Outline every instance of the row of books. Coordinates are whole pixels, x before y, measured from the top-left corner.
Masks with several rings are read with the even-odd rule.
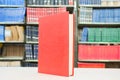
[[[112,6],[120,5],[120,0],[79,0],[79,4],[82,5],[99,5]]]
[[[105,9],[93,9],[93,13],[92,22],[120,22],[120,14],[119,14],[120,12],[120,8],[109,8],[111,9],[107,8],[103,8]]]
[[[25,52],[24,48],[24,45],[20,44],[13,44],[15,45],[11,44],[4,44],[2,48],[2,50],[0,54],[1,54],[1,57],[23,57],[24,55],[24,50]]]
[[[0,22],[23,22],[24,21],[25,13],[25,8],[0,8]]]
[[[101,4],[101,0],[79,0],[79,4],[86,5],[97,5],[95,4],[100,5]]]
[[[25,0],[0,0],[0,5],[20,5],[24,6],[25,2]]]
[[[120,5],[120,0],[101,0],[101,5],[104,5],[107,6],[105,5],[110,6],[116,6]]]
[[[26,62],[25,62],[23,66],[26,67],[37,67],[38,65],[38,63]]]
[[[73,5],[73,0],[27,0],[27,4],[30,5]]]
[[[0,41],[4,41],[8,42],[13,41],[22,41],[23,43],[24,39],[24,27],[22,26],[0,26]]]
[[[120,11],[120,8],[103,8],[105,9],[98,8],[100,9],[93,8],[81,7],[80,10],[80,15],[79,13],[80,17],[79,15],[79,21],[82,22],[102,22],[106,23],[115,22],[120,22],[120,13],[119,15]]]
[[[35,45],[29,44],[25,44],[25,51],[26,55],[25,53],[25,59],[28,60],[37,60],[38,58],[38,44],[33,44]]]
[[[83,28],[82,34],[79,36],[82,36],[81,39],[82,42],[119,42],[120,40],[120,28]]]
[[[19,61],[0,61],[0,67],[21,67],[21,62]]]
[[[33,42],[38,41],[38,26],[26,26],[26,41],[35,41]]]
[[[79,21],[82,22],[92,22],[92,18],[93,12],[92,14],[93,9],[92,8],[80,7],[80,8],[79,12],[80,10],[79,17]]]
[[[81,60],[120,60],[120,46],[118,45],[79,45],[78,50],[78,59]]]
[[[105,63],[88,63],[82,62],[78,62],[78,68],[105,68],[106,67]]]
[[[46,16],[55,15],[53,14],[61,13],[66,11],[66,8],[27,8],[27,22],[38,22],[39,18]]]

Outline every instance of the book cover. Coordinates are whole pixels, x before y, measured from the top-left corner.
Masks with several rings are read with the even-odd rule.
[[[50,16],[44,17],[39,20],[39,37],[40,35],[39,42],[39,46],[38,51],[39,49],[38,53],[39,51],[38,58],[39,58],[38,61],[38,72],[41,73],[52,74],[62,76],[69,76],[73,75],[73,70],[74,72],[73,65],[73,35],[74,31],[73,30],[73,14],[69,14],[68,12],[63,12],[65,13],[62,13]]]

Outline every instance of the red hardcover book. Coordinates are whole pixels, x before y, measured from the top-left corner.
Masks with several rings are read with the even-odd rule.
[[[82,63],[78,62],[78,68],[105,68],[105,64],[103,63]]]
[[[74,72],[73,65],[73,44],[74,46],[73,41],[73,14],[69,14],[68,12],[63,12],[65,13],[62,13],[54,15],[41,18],[40,17],[39,24],[39,46],[38,53],[39,51],[38,58],[38,72],[41,73],[51,74],[63,76],[69,76],[73,75],[73,70]]]

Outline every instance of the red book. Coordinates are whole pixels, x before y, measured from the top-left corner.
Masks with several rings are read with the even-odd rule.
[[[38,60],[38,72],[41,73],[51,74],[63,76],[69,76],[73,75],[73,51],[74,53],[73,47],[74,43],[73,45],[73,31],[74,33],[73,28],[73,14],[69,14],[68,12],[63,12],[65,13],[62,13],[54,15],[41,18],[40,17],[39,24],[39,47],[38,51],[39,49]]]
[[[78,62],[78,68],[105,68],[105,64],[103,63],[82,63]]]

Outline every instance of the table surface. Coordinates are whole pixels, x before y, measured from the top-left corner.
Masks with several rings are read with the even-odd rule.
[[[74,71],[74,76],[70,77],[66,77],[53,75],[38,73],[37,70],[37,68],[29,67],[31,68],[25,67],[0,67],[0,80],[120,80],[120,69],[110,69],[106,68],[108,69],[104,68],[106,69],[89,68],[75,68]]]

